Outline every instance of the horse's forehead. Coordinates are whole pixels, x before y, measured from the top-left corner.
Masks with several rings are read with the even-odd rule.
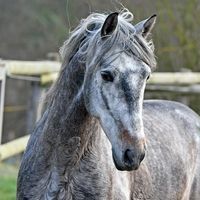
[[[120,53],[116,60],[114,60],[113,65],[117,67],[118,68],[120,72],[131,72],[135,73],[138,72],[144,73],[142,72],[149,72],[151,71],[149,66],[144,63],[138,59],[133,56],[131,56],[128,54],[124,52]]]

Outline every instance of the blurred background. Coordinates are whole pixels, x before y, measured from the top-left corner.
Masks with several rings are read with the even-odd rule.
[[[81,19],[87,16],[92,12],[107,12],[119,10],[123,5],[131,11],[134,15],[134,24],[154,14],[158,14],[157,23],[153,32],[152,36],[155,46],[155,53],[157,57],[158,65],[157,72],[200,72],[200,0],[123,0],[119,1],[115,0],[61,0],[57,1],[53,0],[19,0],[15,1],[9,0],[0,0],[0,58],[3,60],[29,60],[33,61],[59,59],[57,55],[59,48],[68,37],[68,33],[76,27]],[[2,141],[3,144],[30,133],[35,121],[37,117],[36,112],[39,99],[33,99],[33,95],[40,96],[41,92],[34,88],[34,84],[30,81],[8,77],[6,79]],[[20,161],[20,156],[16,156],[5,160],[0,165],[0,199],[3,200],[15,199],[15,190],[17,169]],[[158,98],[174,100],[182,102],[188,105],[200,114],[199,102],[200,98],[199,92],[189,91],[183,92],[163,90],[155,91],[147,90],[144,98]],[[50,84],[47,84],[43,89],[49,88]]]

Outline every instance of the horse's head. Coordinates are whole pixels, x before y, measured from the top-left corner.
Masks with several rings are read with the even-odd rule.
[[[94,49],[90,49],[91,58],[87,65],[88,65],[84,82],[85,100],[86,107],[89,113],[99,119],[102,127],[112,146],[113,159],[116,167],[120,170],[132,170],[138,168],[145,155],[146,144],[143,126],[142,114],[143,98],[146,82],[150,75],[152,67],[151,64],[155,66],[155,61],[152,49],[146,39],[146,37],[152,28],[154,24],[156,17],[155,15],[141,22],[134,26],[129,23],[116,13],[111,13],[105,20],[98,34],[100,35],[102,41],[98,41]],[[97,60],[95,64],[93,60]]]

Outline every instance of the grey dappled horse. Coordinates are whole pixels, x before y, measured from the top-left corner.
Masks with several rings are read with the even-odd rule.
[[[155,15],[135,25],[131,24],[133,16],[129,11],[125,10],[120,13],[114,13],[107,15],[94,13],[82,20],[79,26],[73,31],[61,50],[63,58],[62,68],[59,77],[47,96],[47,108],[32,134],[22,160],[18,178],[17,199],[37,200],[42,199],[87,200],[176,200],[200,200],[200,117],[185,106],[174,102],[158,100],[149,100],[143,102],[143,98],[146,81],[156,66],[152,42],[146,39],[154,25],[156,19]]]

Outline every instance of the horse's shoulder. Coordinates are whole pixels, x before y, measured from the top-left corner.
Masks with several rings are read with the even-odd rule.
[[[187,106],[181,103],[173,101],[161,100],[146,100],[143,107],[144,109],[143,114],[144,112],[144,125],[147,124],[146,127],[152,129],[150,126],[155,125],[165,131],[174,130],[173,132],[176,132],[176,134],[181,134],[183,135],[184,132],[187,137],[192,138],[198,143],[200,143],[200,116]]]

